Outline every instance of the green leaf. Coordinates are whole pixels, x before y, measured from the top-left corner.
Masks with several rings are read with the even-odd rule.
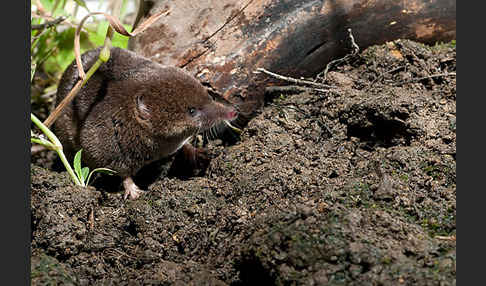
[[[78,5],[83,7],[89,11],[87,6],[86,5],[84,0],[74,0]]]
[[[81,157],[82,149],[75,154],[73,165],[74,165],[74,167],[75,171],[79,179],[81,180],[83,179],[81,167]]]
[[[31,64],[31,83],[32,81],[33,80],[36,69],[36,64],[37,63],[33,62]]]
[[[39,42],[39,46],[38,48],[39,52],[36,57],[37,60],[43,59],[54,46],[56,51],[51,55],[48,58],[42,66],[45,72],[53,74],[62,73],[67,67],[70,64],[74,61],[75,56],[73,51],[74,47],[74,42],[75,28],[68,28],[68,29],[48,35]],[[97,47],[91,43],[86,32],[82,31],[80,37],[81,53],[94,48]]]
[[[89,167],[83,167],[81,171],[82,173],[83,179],[82,177],[83,182],[86,182],[86,180],[89,174]]]
[[[106,35],[107,30],[109,25],[108,21],[104,20],[106,21],[100,21],[98,24],[96,32],[93,33],[89,33],[89,39],[94,45],[99,46],[103,46]],[[129,37],[121,35],[121,34],[115,32],[112,39],[112,46],[115,47],[119,47],[125,49],[127,48],[128,42]],[[125,24],[123,25],[127,31],[131,31],[132,27],[131,25],[127,25]]]

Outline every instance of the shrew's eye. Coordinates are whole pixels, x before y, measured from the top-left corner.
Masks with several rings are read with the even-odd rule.
[[[191,116],[195,116],[196,114],[196,109],[192,107],[188,109],[188,111]]]

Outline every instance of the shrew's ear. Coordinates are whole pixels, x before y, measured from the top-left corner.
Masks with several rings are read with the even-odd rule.
[[[146,104],[145,104],[143,99],[143,95],[138,95],[136,98],[136,114],[138,118],[144,121],[149,120],[151,116],[151,114],[150,110]]]

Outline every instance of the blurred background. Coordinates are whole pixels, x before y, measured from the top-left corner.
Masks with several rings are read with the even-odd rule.
[[[111,15],[117,1],[121,1],[121,6],[119,18],[127,30],[131,31],[136,16],[139,0],[31,0],[31,108],[36,111],[37,116],[42,120],[46,118],[54,103],[53,99],[57,89],[57,84],[64,70],[74,59],[74,36],[76,27],[89,12],[104,12]],[[108,28],[108,22],[101,14],[88,18],[83,27],[81,34],[81,53],[102,45]],[[126,48],[129,38],[115,33],[112,44],[114,46]]]

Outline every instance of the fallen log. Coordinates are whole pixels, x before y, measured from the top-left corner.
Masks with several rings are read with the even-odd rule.
[[[456,36],[456,0],[450,0],[250,0],[211,0],[145,1],[141,0],[141,5],[136,22],[140,22],[161,9],[169,9],[170,13],[154,24],[144,32],[129,40],[129,49],[163,64],[178,66],[184,68],[202,81],[210,85],[226,99],[246,98],[252,95],[262,99],[263,91],[262,87],[277,80],[266,75],[253,73],[258,68],[264,68],[270,71],[292,77],[311,77],[322,71],[328,62],[344,55],[351,51],[347,28],[351,28],[357,44],[363,49],[369,46],[401,38],[405,38],[429,44],[453,40]]]

